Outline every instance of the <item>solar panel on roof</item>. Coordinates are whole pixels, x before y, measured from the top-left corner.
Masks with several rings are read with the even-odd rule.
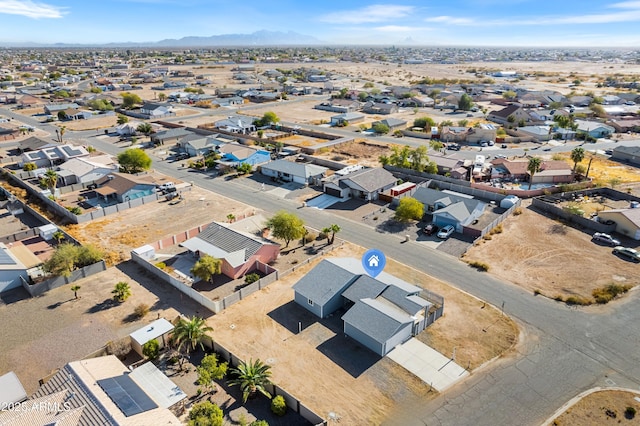
[[[122,412],[127,417],[135,415],[158,407],[156,403],[127,375],[123,375],[96,381],[99,385]]]

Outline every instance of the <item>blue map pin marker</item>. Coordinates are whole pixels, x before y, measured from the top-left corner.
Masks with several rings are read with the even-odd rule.
[[[376,249],[370,249],[363,255],[362,259],[362,263],[363,267],[367,274],[374,278],[382,272],[386,264],[386,258],[384,254],[380,250]]]

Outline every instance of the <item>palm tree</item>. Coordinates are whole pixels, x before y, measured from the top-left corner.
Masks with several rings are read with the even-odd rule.
[[[211,337],[206,333],[213,331],[212,327],[206,325],[205,319],[195,316],[190,319],[180,318],[173,331],[173,339],[177,346],[178,351],[185,347],[188,354],[191,350],[195,350],[198,345],[204,350],[203,340]]]
[[[165,99],[166,101],[166,94],[162,93],[158,94],[158,98],[162,103]]]
[[[64,241],[65,236],[63,232],[59,230],[55,232],[54,232],[52,236],[59,245],[63,239]]]
[[[571,159],[574,163],[573,172],[575,173],[578,163],[582,162],[585,156],[585,152],[583,148],[581,147],[577,147],[572,150],[570,155]]]
[[[269,384],[271,384],[270,377],[271,375],[270,366],[263,363],[258,358],[255,361],[251,360],[247,363],[242,361],[237,368],[232,370],[236,374],[236,378],[228,381],[229,386],[239,385],[243,394],[243,400],[246,404],[247,399],[253,396],[257,391],[271,399],[271,394],[264,388]]]
[[[234,221],[235,221],[236,218],[234,214],[231,213],[227,215],[227,221],[228,219],[229,223],[232,223]]]
[[[220,274],[221,272],[222,261],[209,255],[204,255],[195,263],[190,272],[196,277],[201,279],[205,281],[210,281],[213,285],[213,281],[216,275]]]
[[[341,228],[339,225],[335,224],[331,224],[329,228],[329,229],[331,232],[331,238],[329,242],[329,244],[333,244],[334,242],[336,233],[340,232]]]
[[[74,285],[69,289],[74,292],[74,298],[77,299],[78,299],[77,293],[81,288],[82,287],[78,285]]]
[[[332,230],[331,227],[326,227],[321,230],[321,232],[326,236],[327,240],[327,244],[330,244],[331,242],[331,234]]]
[[[148,123],[142,123],[138,125],[139,126],[135,129],[139,132],[147,136],[149,136],[153,131],[153,130],[152,126]]]
[[[55,198],[55,189],[57,185],[58,176],[56,172],[52,169],[50,169],[45,172],[43,179],[42,177],[44,183],[50,191],[52,196]]]
[[[131,297],[131,290],[128,283],[126,282],[121,281],[116,284],[114,290],[112,290],[112,294],[114,294],[114,299],[118,301],[119,302],[124,302],[130,295]]]
[[[538,172],[540,169],[541,164],[542,160],[540,158],[536,157],[532,157],[529,161],[527,168],[527,171],[530,173],[529,184],[528,190],[532,189],[531,188],[533,178],[536,172]]]

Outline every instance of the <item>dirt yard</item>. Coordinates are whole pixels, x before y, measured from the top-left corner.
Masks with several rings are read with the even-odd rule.
[[[291,286],[313,267],[316,263],[300,267],[296,271],[209,319],[215,340],[242,359],[259,358],[272,366],[274,381],[299,398],[313,410],[325,417],[329,412],[336,412],[345,424],[378,424],[396,404],[408,398],[426,398],[436,393],[429,393],[426,385],[387,358],[380,358],[341,334],[341,323],[338,315],[321,322],[310,313],[294,303]],[[517,330],[515,324],[493,307],[486,306],[480,301],[447,285],[396,262],[388,261],[386,271],[445,296],[445,315],[419,337],[444,354],[449,356],[456,345],[458,362],[472,369],[508,351],[517,339]],[[334,250],[329,256],[360,257],[365,249],[348,244]],[[478,333],[478,326],[494,323],[492,333]],[[303,332],[298,333],[299,324]]]
[[[635,414],[636,412],[640,411],[640,403],[637,399],[640,395],[640,393],[616,390],[612,391],[605,390],[592,393],[583,398],[555,419],[551,424],[555,426],[575,425],[586,426],[600,426],[606,424],[640,425],[640,413]],[[628,406],[636,410],[627,412]]]
[[[587,167],[591,159],[591,166],[589,169],[589,175],[598,186],[611,186],[612,180],[615,185],[631,183],[640,181],[640,170],[636,167],[625,165],[619,162],[610,160],[602,156],[587,153],[584,160],[580,164]],[[553,154],[553,159],[564,160],[568,162],[573,168],[573,163],[569,157],[569,153]],[[591,150],[589,146],[585,145],[585,150]]]
[[[379,157],[383,155],[389,155],[391,151],[389,145],[384,143],[379,143],[367,141],[357,141],[337,145],[327,153],[319,155],[317,157],[325,158],[330,160],[344,162],[348,164],[358,164],[368,166],[379,167]]]
[[[162,199],[154,203],[140,206],[123,213],[108,216],[104,218],[77,225],[69,225],[64,229],[80,241],[84,243],[92,243],[104,249],[108,254],[107,258],[112,264],[129,258],[131,250],[147,243],[156,241],[163,237],[172,235],[212,221],[221,221],[225,223],[227,215],[232,213],[237,217],[254,213],[254,208],[197,187],[192,187],[191,191],[183,192],[184,200],[176,204],[171,203]]]
[[[521,286],[533,292],[537,290],[547,297],[558,297],[579,296],[591,300],[593,290],[613,283],[636,286],[640,281],[638,265],[624,260],[612,254],[611,247],[596,244],[591,241],[592,232],[579,230],[565,225],[528,208],[529,203],[523,203],[522,214],[508,218],[503,224],[503,232],[491,236],[491,240],[485,240],[470,248],[464,258],[465,261],[479,261],[489,264],[490,273]]]
[[[63,122],[58,121],[51,123],[60,127],[65,127],[66,130],[76,131],[91,130],[95,130],[113,127],[117,125],[117,116],[108,116],[96,118],[76,120],[62,121]]]

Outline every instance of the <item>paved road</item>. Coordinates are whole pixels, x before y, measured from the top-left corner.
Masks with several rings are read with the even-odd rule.
[[[177,164],[156,161],[153,166],[159,171],[270,212],[285,208],[294,211],[311,226],[321,228],[331,223],[338,223],[343,229],[339,236],[362,246],[382,248],[388,256],[432,275],[497,306],[504,306],[504,312],[518,321],[523,330],[523,340],[516,355],[499,361],[473,373],[470,378],[429,402],[417,401],[398,401],[401,408],[385,423],[391,425],[515,425],[538,425],[565,402],[579,393],[594,386],[620,386],[640,389],[640,311],[636,308],[640,294],[636,290],[623,301],[606,308],[570,309],[563,305],[532,294],[468,267],[457,259],[413,242],[403,243],[399,236],[380,233],[360,223],[334,216],[327,212],[302,207],[293,201],[282,199],[261,191],[255,192],[238,182],[211,178],[205,174],[177,168]],[[120,148],[92,136],[88,143],[108,153],[117,154]]]

